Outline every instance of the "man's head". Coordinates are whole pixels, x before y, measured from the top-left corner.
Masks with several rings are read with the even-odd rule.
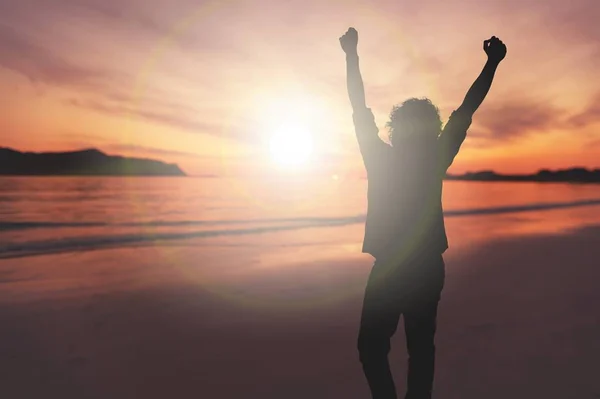
[[[387,124],[389,131],[389,137],[393,147],[398,145],[408,139],[417,142],[428,142],[438,137],[441,132],[442,124],[438,109],[428,98],[419,99],[415,98],[411,98],[398,105],[394,106],[390,114],[390,120]]]

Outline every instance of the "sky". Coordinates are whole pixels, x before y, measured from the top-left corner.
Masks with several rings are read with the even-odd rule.
[[[313,135],[314,151],[308,164],[293,173],[362,173],[362,165],[352,125],[351,110],[345,87],[345,58],[337,40],[351,25],[359,31],[359,51],[368,104],[373,110],[383,139],[386,135],[385,123],[392,106],[409,97],[429,97],[439,108],[444,121],[459,104],[486,61],[481,42],[493,35],[502,38],[509,51],[498,71],[489,96],[477,113],[461,152],[450,171],[454,173],[488,169],[509,173],[530,173],[542,168],[600,167],[600,81],[597,70],[600,63],[600,3],[595,0],[514,0],[492,1],[287,0],[235,1],[147,0],[8,0],[0,3],[0,145],[28,151],[59,151],[95,147],[108,153],[154,158],[177,163],[189,174],[279,173],[268,155],[269,139],[275,130],[302,123]]]

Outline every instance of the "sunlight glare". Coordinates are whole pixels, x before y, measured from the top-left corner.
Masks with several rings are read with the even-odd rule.
[[[268,145],[271,159],[281,166],[298,166],[307,164],[314,152],[313,134],[322,123],[322,106],[318,99],[306,93],[299,91],[291,91],[277,95],[272,94],[260,102],[263,108],[263,127],[268,136]]]
[[[300,127],[293,127],[289,128],[279,128],[272,136],[270,142],[270,152],[273,159],[278,163],[284,165],[298,165],[306,163],[309,159],[312,153],[313,146],[312,137],[308,130]]]

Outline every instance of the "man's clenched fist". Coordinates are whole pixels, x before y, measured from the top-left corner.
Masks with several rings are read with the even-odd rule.
[[[485,52],[488,56],[488,59],[498,63],[503,60],[506,55],[507,51],[506,45],[502,41],[493,35],[490,39],[484,41],[483,47]]]
[[[339,39],[342,48],[346,54],[355,54],[357,51],[358,36],[358,32],[353,28],[349,28],[345,34]]]

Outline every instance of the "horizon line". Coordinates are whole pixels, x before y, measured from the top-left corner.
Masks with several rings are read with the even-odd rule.
[[[587,167],[579,165],[574,165],[569,167],[552,169],[547,167],[539,167],[536,172],[526,173],[506,173],[498,172],[493,169],[484,169],[473,171],[468,171],[461,173],[447,173],[445,177],[466,177],[473,174],[492,173],[500,177],[525,177],[538,175],[542,172],[552,172],[552,173],[577,170],[584,170],[591,173],[600,173],[600,165],[592,167]],[[143,155],[133,156],[129,156],[118,153],[108,152],[97,147],[92,146],[69,150],[53,151],[38,151],[22,150],[6,146],[0,146],[0,150],[8,150],[23,154],[29,153],[34,154],[63,154],[77,152],[96,151],[108,156],[132,159],[140,159],[161,162],[168,165],[174,165],[181,168],[178,162],[169,161],[159,158],[147,157]],[[191,174],[185,173],[185,176],[133,176],[117,175],[113,177],[200,177],[207,178],[230,177],[239,176],[240,174],[203,173],[197,174]],[[66,176],[110,177],[112,175],[42,175],[4,175],[0,174],[0,176],[30,176],[34,177],[53,176],[53,177]],[[319,175],[322,173],[314,172],[303,172],[302,175]],[[357,178],[365,179],[367,177],[357,174]],[[330,176],[338,176],[335,172]],[[250,176],[259,174],[249,173]],[[203,158],[199,154],[197,158]]]

